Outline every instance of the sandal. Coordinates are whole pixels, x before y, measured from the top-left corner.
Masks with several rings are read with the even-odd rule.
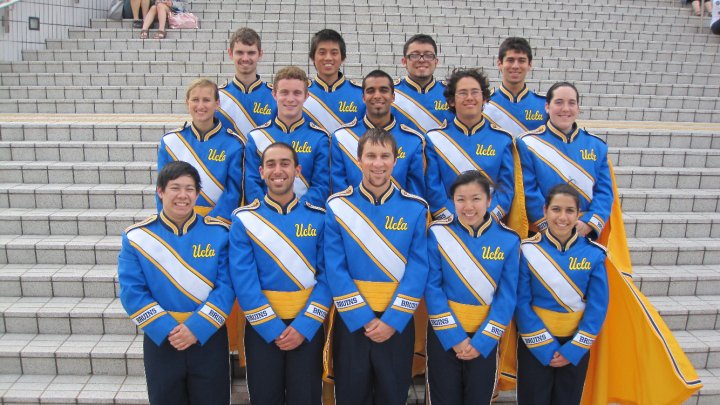
[[[143,21],[139,19],[135,20],[134,20],[132,24],[133,28],[142,28]]]
[[[156,34],[155,34],[153,38],[156,39],[164,39],[166,36],[166,32],[162,30],[158,30]]]
[[[149,34],[149,31],[147,30],[141,30],[139,38],[142,39],[147,39]]]

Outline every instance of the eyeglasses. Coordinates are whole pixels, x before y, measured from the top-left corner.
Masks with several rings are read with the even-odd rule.
[[[407,55],[405,57],[411,61],[418,61],[422,59],[426,61],[432,61],[436,59],[436,55],[432,53],[426,53],[422,54],[418,53],[411,53]]]
[[[466,90],[462,90],[458,91],[455,93],[455,97],[459,99],[464,99],[470,96],[474,98],[476,98],[482,95],[482,90],[480,89],[473,89],[469,91]]]

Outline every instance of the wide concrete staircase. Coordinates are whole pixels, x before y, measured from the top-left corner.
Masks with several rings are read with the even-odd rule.
[[[192,2],[192,9],[202,20],[202,30],[170,31],[167,40],[140,40],[129,22],[94,20],[91,29],[70,29],[70,40],[48,40],[46,51],[24,51],[22,62],[0,62],[0,207],[4,213],[0,228],[0,398],[3,404],[28,403],[56,404],[147,403],[142,362],[142,335],[126,316],[117,297],[116,263],[122,229],[154,212],[155,149],[162,134],[185,121],[184,91],[190,80],[201,75],[223,83],[234,71],[224,55],[229,31],[246,24],[261,32],[265,53],[260,72],[268,80],[276,68],[293,63],[312,70],[306,55],[311,34],[323,27],[340,29],[349,45],[345,73],[354,80],[377,66],[396,76],[404,73],[398,65],[404,40],[418,31],[434,35],[440,46],[439,78],[456,66],[484,66],[495,84],[498,78],[494,65],[498,43],[509,34],[528,37],[536,50],[530,87],[545,91],[556,80],[572,80],[582,92],[582,117],[587,127],[608,140],[618,180],[637,283],[662,314],[700,374],[705,386],[688,404],[720,404],[720,124],[720,40],[697,28],[697,21],[674,0],[607,1],[602,3],[545,1],[343,0],[338,2],[211,0]],[[239,374],[234,380],[233,403],[248,403],[244,382]],[[410,403],[422,403],[422,386],[412,389]],[[511,403],[515,395],[503,394],[500,402]]]

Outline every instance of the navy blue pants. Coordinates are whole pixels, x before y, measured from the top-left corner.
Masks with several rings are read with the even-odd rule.
[[[431,326],[428,327],[427,346],[428,364],[427,375],[429,396],[431,405],[464,405],[489,404],[492,398],[497,376],[497,346],[486,358],[481,355],[475,359],[467,361],[458,359],[453,349],[446,351],[439,340]]]
[[[322,355],[324,340],[323,328],[319,329],[311,341],[306,340],[294,350],[286,351],[280,350],[274,342],[267,343],[250,325],[246,324],[244,337],[246,361],[247,378],[250,400],[253,405],[320,405],[322,400]],[[285,321],[288,325],[292,320]]]
[[[557,368],[543,365],[533,355],[521,339],[518,339],[518,366],[517,398],[519,405],[580,405],[590,355],[587,353],[576,366],[571,363],[563,367]],[[568,341],[571,338],[558,338],[558,341],[562,344]]]
[[[342,320],[341,315],[336,315],[333,337],[333,364],[335,375],[335,396],[337,405],[406,405],[409,388],[412,382],[412,367],[414,351],[414,322],[410,321],[401,334],[397,332],[383,343],[375,343],[364,335],[364,327],[351,333]]]
[[[159,347],[146,335],[143,342],[145,371],[147,382],[150,405],[173,405],[230,404],[230,361],[226,326],[223,325],[204,345],[195,344],[183,351],[178,351],[166,340]]]

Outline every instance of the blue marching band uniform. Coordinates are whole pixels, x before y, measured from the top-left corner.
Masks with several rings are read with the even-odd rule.
[[[228,265],[228,226],[220,220],[195,214],[181,227],[177,227],[161,212],[129,228],[123,233],[118,265],[121,303],[133,321],[144,333],[144,357],[150,401],[154,404],[172,404],[185,403],[189,399],[191,403],[230,403],[230,379],[227,335],[224,324],[234,300]],[[167,340],[169,332],[182,323],[198,338],[198,344],[181,351],[175,350]],[[204,369],[211,378],[198,381],[192,375],[193,369]]]
[[[521,246],[520,274],[517,300],[516,321],[522,344],[518,344],[518,400],[520,404],[577,404],[580,400],[589,358],[588,352],[601,329],[606,315],[609,296],[607,276],[604,263],[606,255],[604,247],[574,233],[564,245],[547,230],[523,242]],[[547,367],[556,351],[565,357],[571,364],[560,368]]]
[[[411,379],[414,336],[414,325],[411,319],[423,295],[428,271],[426,226],[428,215],[427,206],[423,199],[391,186],[377,199],[362,184],[333,195],[328,201],[325,234],[325,256],[328,281],[339,316],[334,324],[333,351],[337,404],[381,403],[386,404],[405,404]],[[365,336],[363,326],[377,317],[397,331],[384,343],[375,343]]]
[[[247,361],[247,378],[251,401],[259,403],[285,403],[287,394],[289,403],[319,403],[321,396],[322,356],[324,333],[320,328],[330,310],[331,296],[326,280],[323,251],[324,209],[299,201],[297,197],[283,207],[266,195],[263,200],[255,200],[252,204],[239,208],[234,212],[230,236],[232,280],[237,297],[246,317],[245,350]],[[297,349],[283,352],[273,342],[287,327],[291,326],[306,339]]]
[[[398,123],[393,115],[391,122],[382,128],[392,134],[398,145],[398,153],[397,162],[393,170],[393,182],[396,186],[420,197],[425,195],[425,172],[426,168],[424,151],[425,147],[425,139],[423,135],[408,126]],[[360,121],[344,126],[335,131],[332,138],[332,186],[335,191],[345,190],[348,186],[360,184],[362,177],[357,157],[358,142],[361,136],[368,130],[375,127],[366,116]]]
[[[494,91],[485,105],[483,111],[484,115],[494,124],[502,128],[516,137],[524,133],[535,129],[542,125],[544,125],[548,118],[545,110],[546,98],[530,90],[526,86],[516,97],[501,84],[499,88]]]
[[[517,144],[522,166],[524,188],[528,219],[532,227],[543,230],[547,227],[543,213],[544,197],[555,184],[567,183],[577,189],[581,196],[580,207],[581,216],[579,220],[588,224],[599,237],[609,216],[614,196],[610,171],[607,158],[607,145],[603,140],[577,127],[568,135],[557,129],[548,120],[547,124],[522,136]]]
[[[365,113],[365,106],[362,99],[362,90],[361,86],[345,78],[343,74],[339,73],[339,78],[334,84],[328,84],[317,77],[311,81],[308,88],[309,96],[303,106],[305,114],[308,118],[331,134],[343,125],[361,119]]]
[[[265,196],[266,185],[260,177],[259,169],[263,151],[274,142],[283,142],[288,144],[297,152],[299,163],[302,167],[300,175],[295,178],[294,191],[301,202],[308,201],[313,205],[323,207],[329,194],[330,184],[330,165],[329,161],[330,141],[328,133],[313,122],[309,122],[302,118],[298,121],[288,126],[275,117],[271,122],[257,128],[250,132],[245,155],[245,201],[252,201],[256,199],[261,199]]]
[[[231,213],[241,203],[243,175],[243,158],[245,146],[241,138],[232,130],[224,126],[219,120],[215,120],[215,125],[208,133],[201,134],[192,124],[188,124],[183,127],[164,135],[159,145],[157,168],[159,173],[167,163],[174,161],[183,161],[192,165],[199,172],[202,186],[195,210],[203,215],[215,217],[230,223]],[[156,195],[158,212],[162,210],[162,203]]]
[[[453,116],[444,95],[445,85],[442,81],[437,81],[433,78],[424,88],[408,77],[405,77],[395,81],[395,99],[393,106],[400,117],[402,117],[401,121],[409,120],[421,133],[426,133],[432,129],[440,127],[444,122],[452,120]]]
[[[428,336],[430,396],[436,401],[456,395],[439,387],[466,380],[496,367],[497,342],[515,313],[521,342],[518,346],[519,380],[534,380],[569,398],[581,397],[589,350],[602,325],[609,298],[602,247],[576,234],[564,247],[549,233],[543,213],[544,196],[553,185],[567,183],[579,190],[581,218],[598,236],[603,230],[614,197],[605,141],[577,127],[567,136],[546,120],[545,98],[525,88],[515,97],[501,85],[483,108],[486,119],[469,129],[451,115],[443,93],[445,84],[434,80],[423,88],[406,77],[395,82],[394,120],[385,127],[397,139],[399,154],[390,189],[377,199],[362,186],[357,159],[357,141],[372,124],[366,119],[361,87],[342,77],[331,86],[316,78],[310,85],[303,119],[288,126],[278,120],[270,85],[259,80],[247,87],[235,79],[221,88],[214,129],[202,134],[190,123],[163,136],[158,153],[158,172],[170,161],[185,160],[200,172],[202,187],[194,216],[180,229],[165,217],[158,199],[158,214],[125,230],[118,266],[121,300],[131,318],[145,333],[145,358],[150,398],[175,401],[181,393],[159,389],[189,367],[211,367],[219,382],[228,379],[227,342],[224,324],[233,302],[232,282],[249,324],[246,340],[249,386],[264,386],[265,393],[278,393],[266,384],[283,384],[315,401],[318,396],[323,334],[319,329],[333,304],[338,312],[333,331],[337,403],[362,403],[368,394],[381,403],[404,403],[411,380],[414,327],[408,324],[425,294],[432,330]],[[468,170],[480,170],[496,185],[487,221],[477,230],[467,229],[450,215],[454,208],[447,191],[458,174]],[[272,142],[286,142],[297,152],[302,171],[293,184],[296,199],[284,208],[267,197],[259,172],[261,154]],[[499,223],[509,211],[514,195],[513,135],[520,155],[527,213],[531,226],[542,233],[518,246],[518,236]],[[476,361],[484,364],[459,373],[452,347],[467,337],[482,356]],[[296,358],[282,352],[272,343],[289,324],[305,337]],[[181,353],[171,348],[166,335],[183,322],[200,341]],[[386,342],[378,345],[364,336],[363,326],[376,317],[398,331]],[[226,391],[206,387],[199,402],[225,403]],[[573,364],[549,374],[547,365],[557,350]],[[232,221],[232,247],[254,254],[233,254],[231,272],[228,266],[228,232],[223,223]],[[305,370],[291,383],[275,373],[282,366]],[[483,397],[494,388],[485,383],[470,384],[472,392]],[[441,219],[426,230],[428,211]],[[518,392],[521,403],[533,403],[526,392]],[[429,205],[405,190],[428,198]],[[345,189],[329,198],[331,179],[334,191]],[[234,211],[244,200],[255,202]],[[253,399],[264,397],[251,387]],[[372,364],[358,367],[360,358]],[[434,363],[443,372],[432,372]],[[374,383],[375,393],[366,391]]]
[[[466,226],[453,217],[446,218],[436,221],[430,226],[428,251],[430,268],[425,296],[428,312],[429,322],[432,329],[428,334],[428,376],[430,401],[434,404],[473,404],[490,403],[495,386],[498,342],[512,318],[515,307],[518,276],[520,238],[516,233],[493,219],[489,213],[483,222],[476,230]],[[458,360],[452,347],[470,337],[470,343],[482,356],[469,361]]]
[[[445,210],[454,211],[454,205],[449,194],[450,187],[458,175],[468,170],[477,170],[484,174],[494,185],[493,199],[490,211],[497,220],[502,220],[510,210],[514,194],[513,137],[507,132],[483,119],[473,127],[469,128],[460,122],[457,118],[453,118],[446,126],[429,131],[426,135],[427,146],[426,153],[428,161],[427,192],[431,211],[434,217],[442,217]]]
[[[258,76],[256,81],[246,87],[243,83],[235,78],[219,88],[220,106],[215,116],[222,122],[224,126],[231,129],[240,136],[243,141],[247,142],[249,131],[271,120],[277,114],[277,106],[272,94],[271,84],[262,81]]]

